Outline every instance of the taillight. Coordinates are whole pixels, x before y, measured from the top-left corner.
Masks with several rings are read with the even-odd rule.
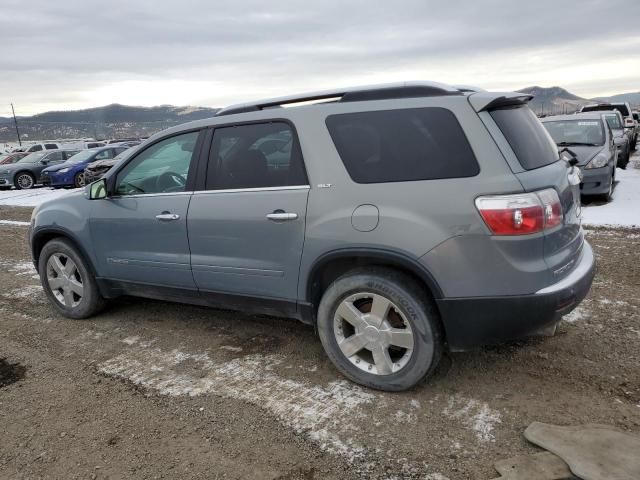
[[[563,220],[562,208],[558,194],[554,189],[547,189],[542,191],[520,194],[485,196],[476,198],[476,206],[491,232],[496,235],[523,235],[537,233],[556,226],[562,224]]]

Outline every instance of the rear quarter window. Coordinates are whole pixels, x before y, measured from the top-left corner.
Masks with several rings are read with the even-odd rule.
[[[463,130],[453,113],[447,109],[436,107],[362,112],[331,115],[326,120],[327,127],[337,150],[352,180],[358,183],[380,183],[468,177],[476,176],[480,171],[478,163]]]
[[[526,106],[514,107],[494,110],[489,113],[506,139],[521,165],[525,170],[531,170],[551,164],[559,160],[557,147],[552,139],[530,108]]]

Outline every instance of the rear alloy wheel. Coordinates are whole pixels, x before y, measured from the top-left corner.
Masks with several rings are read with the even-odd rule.
[[[83,172],[79,172],[75,175],[74,180],[74,185],[76,188],[80,188],[84,186],[85,184],[85,177]]]
[[[371,268],[367,270],[350,272],[334,281],[323,295],[318,311],[318,329],[321,340],[327,354],[334,364],[345,376],[358,383],[376,389],[391,391],[405,390],[414,386],[434,370],[442,354],[442,342],[437,313],[426,292],[419,288],[412,279],[397,271],[384,268]]]
[[[106,302],[100,293],[94,277],[83,258],[77,251],[74,246],[64,239],[59,238],[49,241],[43,248],[40,254],[38,269],[45,292],[58,311],[68,318],[79,319],[86,318],[99,312],[104,306]]]
[[[16,177],[15,181],[15,185],[17,189],[32,189],[35,183],[35,179],[33,175],[27,172],[20,172]]]

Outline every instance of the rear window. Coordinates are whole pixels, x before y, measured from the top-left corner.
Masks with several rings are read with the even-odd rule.
[[[479,165],[459,123],[453,113],[445,108],[426,108],[363,112],[332,115],[326,118],[327,127],[338,152],[351,178],[358,183],[379,183],[467,177],[476,176],[479,172]]]
[[[493,119],[502,132],[523,168],[527,170],[531,170],[551,164],[559,160],[557,147],[550,136],[530,108],[525,105],[512,108],[498,109],[490,112]]]

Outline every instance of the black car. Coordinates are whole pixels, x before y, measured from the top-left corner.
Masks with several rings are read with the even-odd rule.
[[[58,150],[41,151],[32,153],[12,164],[0,166],[0,189],[8,189],[14,186],[18,189],[29,189],[34,187],[39,180],[41,173],[46,167],[64,162],[80,151],[78,150]]]

